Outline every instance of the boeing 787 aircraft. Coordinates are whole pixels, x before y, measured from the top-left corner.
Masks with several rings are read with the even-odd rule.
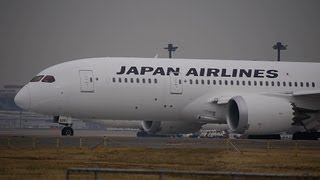
[[[222,60],[172,59],[144,58],[91,58],[67,62],[52,66],[42,71],[20,90],[15,99],[16,104],[26,110],[54,116],[55,121],[67,126],[62,130],[62,135],[73,135],[72,118],[108,119],[119,120],[141,120],[151,128],[161,128],[161,121],[168,121],[183,129],[193,129],[206,123],[228,124],[229,129],[236,133],[251,135],[264,135],[285,132],[293,126],[302,126],[305,130],[303,137],[312,134],[318,136],[320,101],[319,63],[279,62],[257,61]]]

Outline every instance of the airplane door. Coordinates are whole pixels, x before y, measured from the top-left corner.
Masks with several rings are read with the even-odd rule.
[[[175,73],[170,73],[170,93],[173,94],[182,94],[183,90],[183,87],[181,75],[179,72],[178,75],[173,74]]]
[[[86,93],[90,92],[94,92],[94,85],[93,78],[93,74],[92,70],[81,70],[79,71],[80,81],[80,88],[81,92],[85,92]]]

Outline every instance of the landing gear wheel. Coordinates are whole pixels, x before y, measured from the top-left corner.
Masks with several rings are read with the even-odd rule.
[[[64,136],[73,136],[74,132],[72,128],[70,127],[64,127],[61,132],[61,135]]]

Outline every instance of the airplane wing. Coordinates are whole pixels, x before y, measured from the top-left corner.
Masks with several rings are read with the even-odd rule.
[[[295,97],[303,97],[301,96],[315,97],[320,98],[320,89],[315,89],[311,90],[303,90],[291,92],[279,93],[282,94],[291,95]],[[223,105],[228,103],[228,102],[233,96],[227,95],[229,96],[220,96],[216,97],[211,100],[211,103],[214,103],[219,105]]]
[[[309,96],[316,97],[320,97],[320,89],[316,89],[314,90],[303,90],[294,92],[293,91],[292,96],[298,97],[296,96]]]

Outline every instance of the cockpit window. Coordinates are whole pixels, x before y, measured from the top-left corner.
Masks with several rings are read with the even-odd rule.
[[[38,82],[45,76],[43,75],[40,75],[36,76],[33,78],[32,79],[30,82]]]
[[[48,75],[43,78],[42,82],[51,83],[55,81],[55,80],[54,76]]]

